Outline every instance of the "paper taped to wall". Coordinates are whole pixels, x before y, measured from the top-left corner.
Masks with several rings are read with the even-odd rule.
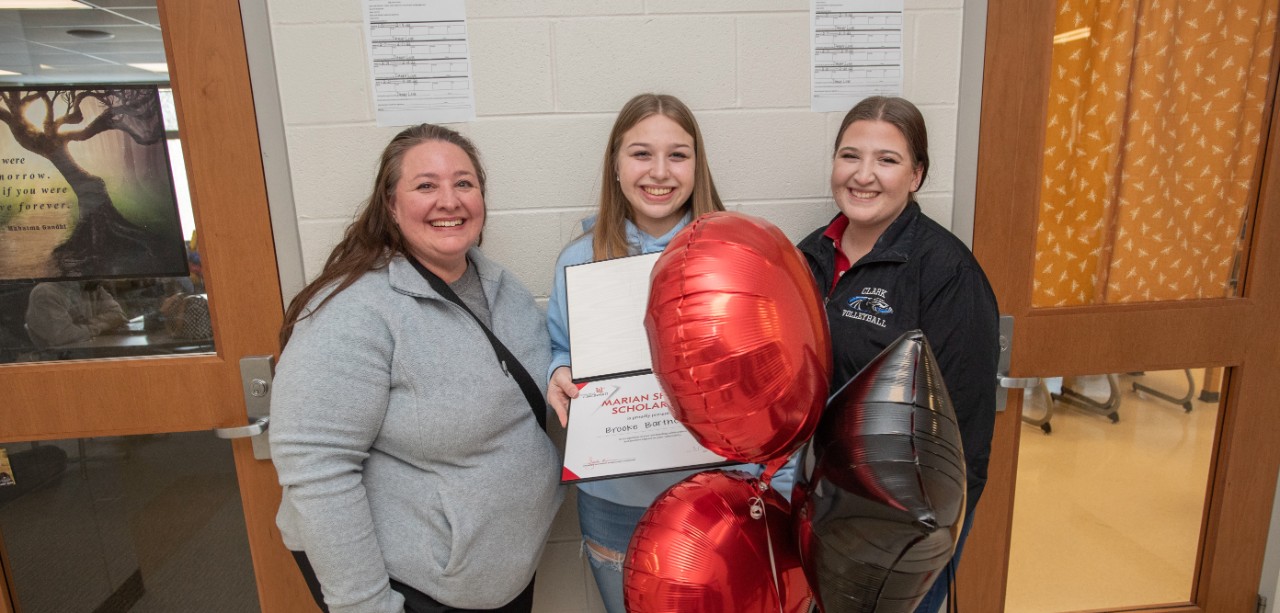
[[[811,90],[812,110],[818,112],[845,112],[863,98],[876,95],[901,96],[903,81],[903,0],[811,0],[811,47],[812,55]]]
[[[474,120],[475,114],[465,4],[463,0],[365,0],[365,22],[378,126],[398,126],[424,123],[454,123]]]

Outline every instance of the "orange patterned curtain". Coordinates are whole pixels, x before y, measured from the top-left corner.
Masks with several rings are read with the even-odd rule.
[[[1060,0],[1052,66],[1033,302],[1038,307],[1222,297],[1226,293],[1251,192],[1264,123],[1270,61],[1276,26],[1275,0]]]

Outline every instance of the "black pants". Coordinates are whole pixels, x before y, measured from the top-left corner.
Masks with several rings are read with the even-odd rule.
[[[389,587],[404,596],[405,600],[404,606],[406,613],[478,613],[482,612],[505,613],[531,613],[533,601],[534,580],[532,580],[519,596],[504,606],[496,609],[479,610],[454,608],[440,603],[429,596],[392,578]],[[293,551],[292,553],[301,571],[311,593],[321,611],[328,613],[318,579],[304,552]]]

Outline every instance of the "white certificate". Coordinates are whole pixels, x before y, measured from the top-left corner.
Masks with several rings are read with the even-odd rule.
[[[574,381],[583,381],[601,377],[636,373],[653,369],[644,322],[650,285],[650,274],[661,253],[656,253],[613,259],[567,267],[565,273],[569,341]]]
[[[689,431],[671,416],[669,401],[652,373],[580,383],[579,397],[571,401],[562,478],[562,483],[725,465],[728,460],[701,446]]]

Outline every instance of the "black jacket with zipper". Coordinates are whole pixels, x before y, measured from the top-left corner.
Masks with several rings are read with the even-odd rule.
[[[835,244],[823,235],[827,227],[820,227],[798,244],[825,298],[825,308],[831,331],[834,368],[831,391],[836,392],[873,358],[906,331],[921,329],[935,354],[958,419],[967,467],[968,491],[967,512],[972,513],[986,481],[994,419],[998,349],[998,309],[994,293],[973,254],[957,237],[922,213],[918,204],[912,200],[880,237],[871,251],[859,260],[831,287],[835,269]]]

